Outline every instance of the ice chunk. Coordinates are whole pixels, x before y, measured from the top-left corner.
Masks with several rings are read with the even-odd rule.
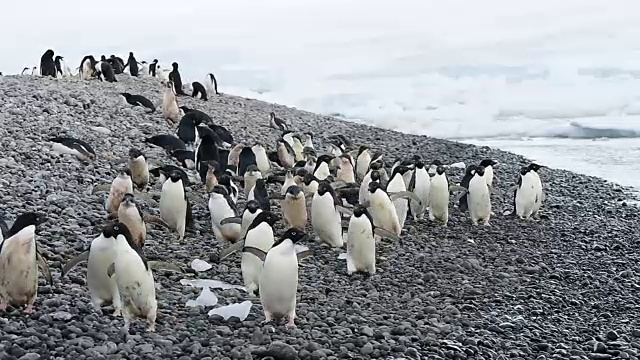
[[[208,313],[209,316],[216,315],[222,316],[224,320],[228,320],[231,317],[238,317],[242,321],[244,321],[248,315],[253,304],[248,300],[241,303],[236,303],[212,309]]]
[[[180,282],[183,285],[187,285],[195,287],[208,287],[214,289],[233,289],[233,288],[242,290],[247,291],[245,287],[243,286],[229,284],[222,281],[209,279],[181,279]]]
[[[191,268],[196,271],[201,272],[206,271],[212,268],[212,265],[207,262],[203,260],[198,259],[194,259],[191,263]]]
[[[338,259],[343,260],[347,259],[347,253],[345,252],[344,253],[340,253],[338,256]]]
[[[466,166],[464,162],[459,162],[451,164],[450,163],[449,167],[454,168],[459,168],[464,169]]]
[[[209,306],[215,306],[218,302],[218,297],[209,289],[211,288],[204,286],[201,293],[195,300],[188,300],[185,305],[189,307],[202,306],[204,307]]]

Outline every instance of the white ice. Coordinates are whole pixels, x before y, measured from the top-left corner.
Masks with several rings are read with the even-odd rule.
[[[200,259],[194,259],[191,263],[191,268],[196,271],[201,272],[207,271],[208,270],[212,268],[212,265],[205,261]]]
[[[338,256],[338,259],[343,260],[347,259],[347,253],[345,252],[344,253],[340,253]]]
[[[222,290],[231,289],[238,289],[246,291],[246,288],[243,286],[229,284],[225,282],[217,280],[207,279],[181,279],[180,282],[183,285],[187,285],[195,287],[208,287],[212,289],[224,289]]]
[[[216,305],[218,302],[218,297],[209,289],[211,288],[204,286],[199,296],[194,300],[188,300],[185,305],[188,307],[203,306],[203,307]]]
[[[241,303],[236,303],[212,309],[208,313],[209,316],[216,315],[222,316],[224,320],[228,320],[231,317],[238,317],[242,321],[244,321],[248,315],[252,306],[252,302],[247,300]]]

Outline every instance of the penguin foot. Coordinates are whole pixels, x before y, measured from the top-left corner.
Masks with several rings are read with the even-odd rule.
[[[291,319],[285,324],[285,328],[289,330],[294,329],[297,327],[293,319]]]
[[[115,317],[117,317],[121,316],[121,309],[117,308],[118,309],[115,309],[112,315]]]
[[[490,221],[487,221],[483,223],[483,226],[488,227],[489,227],[492,225],[488,222]]]
[[[148,328],[147,331],[150,332],[155,332],[155,323],[151,323]]]
[[[31,314],[35,312],[35,310],[33,306],[34,305],[29,305],[24,309],[24,313],[27,314]]]

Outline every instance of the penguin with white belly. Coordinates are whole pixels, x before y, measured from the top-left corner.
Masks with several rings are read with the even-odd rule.
[[[319,180],[324,180],[331,175],[329,163],[334,159],[332,155],[325,154],[320,156],[316,159],[316,166],[312,174]]]
[[[476,165],[471,164],[466,167],[464,175],[460,182],[460,186],[466,189],[469,187],[469,183],[474,176],[476,171],[477,167]],[[463,212],[467,210],[468,208],[467,194],[464,192],[458,201],[458,209]]]
[[[289,227],[296,228],[302,230],[305,228],[308,219],[305,195],[301,188],[295,185],[288,187],[284,200],[281,201],[281,205],[283,216]]]
[[[285,180],[282,186],[281,191],[281,195],[285,195],[288,188],[293,185],[297,185],[295,181],[295,178],[292,173],[291,170],[287,170],[285,177]]]
[[[530,220],[536,200],[536,188],[534,171],[529,169],[528,167],[522,167],[519,175],[515,192],[514,207],[516,213],[519,218],[525,220]]]
[[[38,283],[38,267],[39,265],[51,285],[52,280],[47,263],[38,250],[35,238],[36,227],[45,221],[44,216],[31,212],[26,212],[19,216],[4,236],[4,240],[0,244],[0,311],[5,311],[8,305],[20,306],[25,305],[24,313],[30,314],[35,311],[33,305],[37,297]]]
[[[450,188],[448,179],[444,167],[441,165],[436,168],[436,174],[431,178],[430,183],[428,202],[429,218],[432,221],[439,221],[445,226],[447,226],[449,214],[449,206]]]
[[[133,183],[131,177],[131,173],[129,169],[122,169],[119,174],[112,182],[109,192],[108,196],[105,203],[105,209],[111,214],[117,214],[120,204],[125,194],[129,193],[133,193]]]
[[[421,159],[416,159],[414,169],[410,180],[408,183],[407,190],[412,192],[422,201],[423,208],[429,205],[429,192],[431,184],[431,178],[425,165]],[[411,213],[415,221],[423,219],[424,211],[421,212],[421,208],[416,201],[411,201],[409,204]]]
[[[353,162],[353,158],[349,155],[342,155],[338,158],[340,159],[340,164],[336,172],[336,178],[347,183],[354,183],[356,180],[355,175],[355,171]]]
[[[356,174],[360,180],[364,177],[369,169],[370,164],[372,159],[371,154],[368,147],[364,145],[361,145],[358,151],[358,154],[356,158]]]
[[[370,170],[364,177],[360,185],[359,192],[359,203],[361,204],[365,203],[368,199],[369,193],[369,183],[373,181],[380,182],[381,180],[380,167],[380,163],[373,163]]]
[[[258,144],[256,144],[251,148],[255,156],[256,165],[261,172],[265,172],[269,170],[271,168],[271,164],[267,155],[266,150],[262,145]]]
[[[140,190],[144,190],[149,182],[149,170],[147,161],[145,155],[140,150],[132,147],[129,151],[128,166],[133,184]]]
[[[222,224],[222,220],[228,218],[233,218],[237,217],[237,208],[235,203],[230,196],[225,186],[217,185],[210,194],[208,205],[211,218],[212,228],[217,241],[224,243],[229,242],[233,243],[240,239],[241,233],[241,224],[234,222]]]
[[[341,223],[341,216],[340,212],[348,212],[342,205],[342,202],[331,186],[328,181],[320,181],[317,192],[313,195],[311,207],[311,221],[314,232],[318,235],[318,240],[332,247],[342,247],[344,242],[343,237],[343,233]]]
[[[467,192],[467,202],[471,220],[473,225],[477,225],[479,220],[482,220],[484,225],[488,227],[491,214],[491,209],[490,190],[485,178],[484,177],[484,172],[485,168],[482,166],[477,166],[474,177],[470,180]]]
[[[243,247],[251,247],[259,249],[265,253],[269,251],[273,245],[275,240],[274,238],[273,227],[279,218],[276,214],[269,211],[264,211],[258,214],[247,230],[244,242]],[[245,287],[251,296],[255,296],[255,291],[258,290],[260,275],[263,265],[263,260],[252,253],[242,251],[241,268]]]
[[[534,179],[534,184],[536,196],[536,200],[531,215],[535,218],[539,217],[538,213],[543,201],[545,200],[545,195],[543,191],[541,179],[540,178],[538,172],[542,166],[535,163],[528,164],[529,172],[531,172]]]
[[[160,207],[160,216],[168,225],[172,229],[178,232],[180,242],[184,239],[186,228],[193,226],[193,218],[191,205],[186,195],[186,191],[183,184],[181,174],[177,171],[171,171],[167,180],[163,182],[159,207]]]
[[[247,197],[252,188],[255,186],[257,180],[263,178],[262,174],[258,167],[252,164],[248,166],[245,172],[243,177],[244,183],[244,191],[245,197]]]
[[[399,236],[402,230],[394,204],[380,183],[375,181],[369,182],[369,199],[362,204],[365,207],[369,208],[375,225]]]
[[[480,166],[484,167],[485,176],[484,174],[484,176],[488,186],[493,186],[494,174],[494,168],[498,163],[498,162],[492,159],[483,159],[478,166]]]
[[[347,272],[349,276],[355,272],[364,272],[371,275],[375,273],[376,269],[375,258],[376,260],[376,243],[377,237],[384,237],[396,241],[400,239],[395,234],[375,226],[372,217],[365,207],[361,205],[357,205],[353,210],[353,214],[350,219],[347,234]]]
[[[387,193],[391,195],[395,193],[399,193],[407,191],[406,185],[404,181],[404,174],[410,169],[406,166],[402,165],[399,165],[394,168],[391,177],[387,185]],[[397,215],[400,227],[403,228],[405,223],[409,206],[409,201],[405,198],[396,198],[393,202]],[[418,198],[419,207],[422,208],[422,204]]]
[[[246,231],[253,221],[262,211],[258,202],[254,200],[250,200],[246,202],[246,206],[244,211],[241,217],[236,217],[223,219],[220,223],[223,226],[230,223],[234,223],[241,224],[241,239],[246,235]],[[220,259],[225,258],[221,255]],[[241,250],[240,248],[236,250]]]

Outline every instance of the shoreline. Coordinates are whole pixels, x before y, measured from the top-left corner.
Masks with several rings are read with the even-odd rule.
[[[451,208],[449,226],[444,228],[425,221],[406,220],[411,229],[396,243],[379,246],[377,252],[379,272],[369,278],[359,275],[347,276],[345,262],[337,258],[341,254],[310,241],[307,245],[317,253],[300,268],[296,329],[288,332],[281,323],[274,331],[260,323],[264,318],[258,301],[238,289],[214,290],[221,305],[251,300],[254,304],[246,321],[224,320],[206,315],[211,308],[185,307],[186,301],[196,299],[200,290],[179,283],[184,276],[166,272],[155,272],[159,308],[156,334],[146,333],[144,323],[132,321],[132,334],[125,338],[119,333],[123,319],[95,313],[87,294],[84,265],[60,280],[59,266],[84,249],[104,220],[103,195],[86,195],[87,187],[111,181],[117,172],[111,166],[133,146],[141,148],[150,159],[171,163],[163,151],[143,145],[143,137],[175,131],[161,117],[127,105],[116,93],[124,91],[145,95],[157,105],[164,90],[157,79],[135,79],[120,75],[118,83],[11,76],[0,77],[0,132],[5,174],[0,183],[0,203],[9,223],[22,210],[43,211],[50,217],[36,237],[52,270],[54,285],[49,287],[41,278],[35,315],[27,317],[19,309],[3,315],[8,320],[0,331],[0,357],[30,353],[53,357],[146,356],[244,359],[276,342],[283,342],[302,359],[329,358],[379,358],[494,357],[501,355],[528,358],[569,354],[592,358],[596,342],[599,354],[638,356],[632,344],[639,337],[634,284],[640,253],[637,238],[638,209],[621,204],[621,198],[631,195],[625,187],[603,179],[557,169],[543,168],[540,173],[546,195],[540,222],[523,222],[499,215],[512,198],[492,199],[495,213],[491,227],[473,227],[465,214]],[[315,143],[323,148],[329,135],[340,133],[383,153],[388,165],[397,156],[408,157],[419,152],[428,160],[438,159],[447,164],[458,162],[475,163],[488,156],[497,160],[495,186],[504,194],[512,185],[519,167],[527,163],[523,156],[491,148],[392,131],[224,93],[205,102],[179,96],[178,103],[204,111],[241,141],[249,143],[259,141],[272,149],[279,132],[265,127],[270,110],[291,122],[295,131],[313,131]],[[216,263],[215,258],[223,246],[215,241],[202,187],[195,185],[188,191],[201,200],[193,204],[196,227],[181,245],[164,229],[148,226],[148,260],[169,260],[187,268],[196,257],[210,262],[214,267],[206,272],[187,274],[187,278],[217,279],[239,286],[242,282],[238,256]],[[98,158],[86,166],[70,156],[54,155],[45,139],[65,129],[93,145]],[[448,169],[451,181],[459,182],[464,169]],[[48,335],[37,340],[15,341],[25,338],[25,331]],[[157,216],[158,206],[143,203],[141,210]],[[94,132],[91,127],[107,127],[109,134]],[[284,228],[280,223],[275,233],[280,234]]]

